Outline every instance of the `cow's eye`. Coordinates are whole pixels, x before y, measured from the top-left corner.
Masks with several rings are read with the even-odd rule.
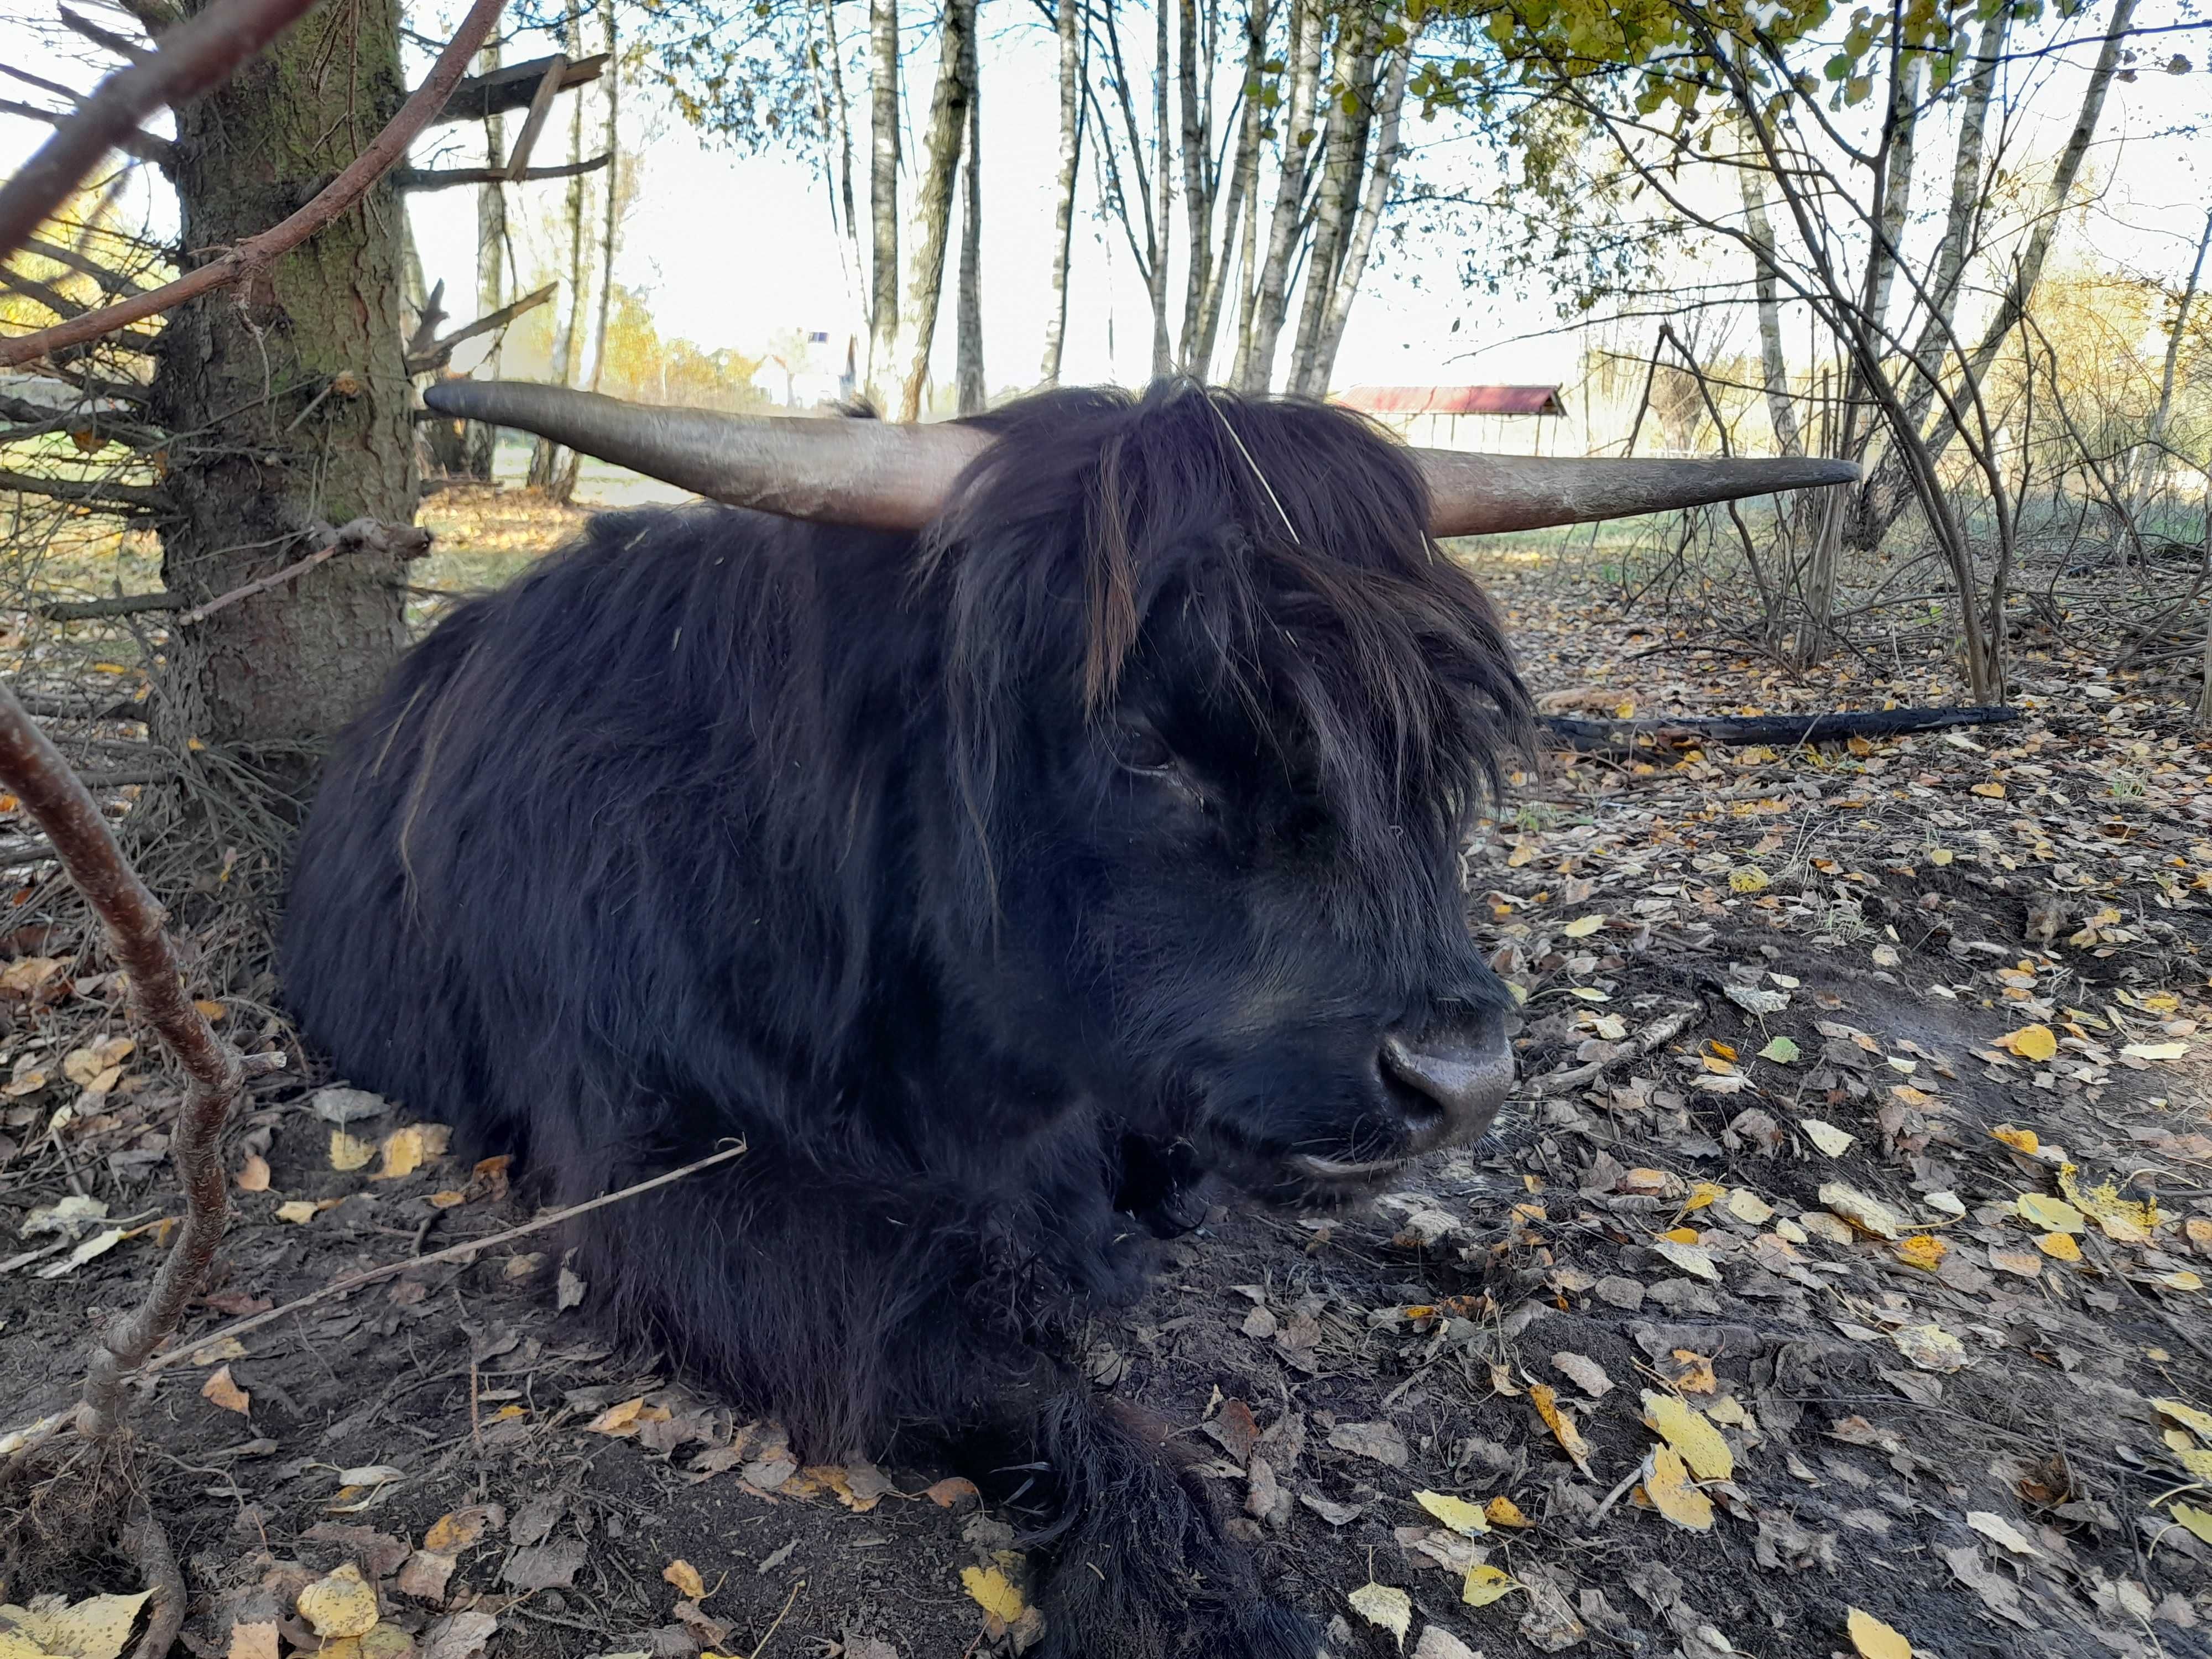
[[[1172,769],[1176,760],[1174,752],[1157,732],[1146,726],[1124,726],[1116,732],[1114,746],[1116,757],[1121,765],[1136,771],[1161,772]]]

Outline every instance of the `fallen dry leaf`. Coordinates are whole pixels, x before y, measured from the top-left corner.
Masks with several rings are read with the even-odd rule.
[[[328,1154],[329,1162],[332,1169],[343,1173],[363,1168],[377,1153],[377,1144],[373,1140],[355,1137],[341,1127],[331,1130]]]
[[[134,1627],[139,1612],[151,1595],[151,1590],[128,1595],[94,1595],[72,1604],[31,1608],[10,1605],[0,1607],[0,1656],[11,1659],[118,1659]],[[11,1638],[19,1633],[27,1645],[18,1648],[11,1645]]]
[[[1911,1645],[1905,1637],[1883,1621],[1854,1607],[1847,1609],[1846,1630],[1860,1659],[1914,1659]]]
[[[2087,1221],[2081,1212],[2064,1200],[2033,1193],[2025,1193],[2016,1200],[2016,1209],[2022,1219],[2041,1231],[2049,1232],[2075,1233],[2087,1231]]]
[[[1442,1524],[1466,1536],[1486,1533],[1490,1529],[1484,1508],[1463,1499],[1422,1489],[1413,1493],[1416,1502]]]
[[[2191,1431],[2209,1443],[2212,1443],[2212,1413],[2171,1398],[2154,1398],[2149,1402],[2157,1413]]]
[[[1653,1449],[1645,1468],[1643,1489],[1651,1505],[1671,1522],[1692,1531],[1705,1532],[1712,1528],[1714,1513],[1711,1499],[1692,1483],[1686,1462],[1668,1445]]]
[[[1530,1385],[1528,1392],[1540,1418],[1565,1451],[1585,1475],[1589,1474],[1589,1449],[1570,1415],[1559,1409],[1555,1391],[1549,1385],[1538,1383]]]
[[[679,1558],[669,1563],[660,1574],[664,1580],[677,1589],[682,1595],[696,1601],[702,1598],[706,1593],[704,1583],[696,1569],[687,1560]]]
[[[281,1204],[275,1212],[279,1219],[295,1224],[304,1224],[313,1220],[319,1212],[319,1206],[313,1200],[295,1200]]]
[[[1807,1118],[1800,1121],[1800,1127],[1820,1151],[1830,1158],[1841,1158],[1855,1143],[1856,1137],[1823,1120]]]
[[[960,1580],[968,1595],[988,1613],[1009,1627],[1022,1617],[1025,1604],[1019,1590],[998,1567],[970,1566],[963,1569]]]
[[[1930,1235],[1921,1234],[1910,1237],[1899,1241],[1897,1249],[1898,1256],[1910,1266],[1932,1272],[1940,1265],[1948,1250],[1948,1246],[1942,1239]]]
[[[445,1553],[456,1553],[475,1544],[490,1529],[501,1524],[501,1516],[491,1505],[472,1505],[445,1514],[425,1533],[422,1548]]]
[[[1675,1396],[1647,1390],[1642,1395],[1644,1422],[1703,1479],[1726,1479],[1734,1474],[1733,1454],[1723,1435],[1703,1413]]]
[[[376,1624],[380,1613],[374,1589],[362,1580],[359,1569],[349,1561],[300,1591],[296,1603],[297,1612],[318,1634],[326,1639],[362,1636]]]
[[[1827,1182],[1820,1187],[1818,1196],[1822,1206],[1863,1231],[1887,1240],[1895,1240],[1904,1229],[1901,1218],[1887,1205],[1844,1182]]]
[[[279,1659],[280,1647],[277,1624],[271,1620],[234,1622],[225,1659]]]
[[[2197,1538],[2207,1544],[2212,1544],[2212,1511],[2179,1500],[2169,1504],[2169,1511],[2176,1521]]]
[[[271,1174],[270,1165],[259,1154],[248,1153],[236,1179],[236,1185],[242,1191],[261,1193],[269,1189]]]
[[[1890,1334],[1893,1344],[1917,1368],[1947,1374],[1961,1369],[1966,1362],[1966,1350],[1959,1339],[1933,1323],[1903,1327]]]
[[[2057,1035],[2047,1026],[2037,1023],[2005,1034],[1995,1039],[1995,1045],[2031,1061],[2045,1063],[2056,1055],[2057,1046]]]
[[[1510,1498],[1501,1494],[1490,1498],[1485,1506],[1486,1516],[1493,1526],[1524,1528],[1533,1524]]]
[[[2003,1124],[1992,1128],[1990,1133],[1993,1138],[2026,1155],[2033,1156],[2039,1149],[2039,1138],[2035,1131]]]
[[[398,1179],[411,1174],[427,1161],[444,1153],[451,1134],[446,1125],[414,1124],[395,1130],[386,1136],[381,1145],[382,1164],[370,1178],[380,1182]]]
[[[250,1395],[234,1382],[228,1364],[225,1364],[207,1378],[200,1391],[202,1397],[224,1409],[245,1415],[250,1413]]]
[[[1478,1565],[1468,1571],[1462,1584],[1462,1601],[1468,1605],[1477,1607],[1486,1606],[1522,1588],[1520,1583],[1501,1569],[1487,1565]]]
[[[1347,1595],[1348,1604],[1370,1623],[1392,1632],[1401,1650],[1410,1630],[1412,1613],[1412,1600],[1405,1590],[1371,1581]]]

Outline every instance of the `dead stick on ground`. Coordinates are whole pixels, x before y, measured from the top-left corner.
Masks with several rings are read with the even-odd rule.
[[[142,1376],[188,1359],[191,1353],[228,1339],[237,1338],[321,1302],[416,1268],[465,1258],[483,1250],[552,1228],[586,1212],[620,1202],[744,1155],[748,1147],[741,1141],[705,1158],[613,1192],[534,1218],[532,1221],[422,1256],[411,1256],[348,1275],[302,1297],[210,1332],[191,1343],[151,1358],[141,1369]]]
[[[442,109],[505,4],[505,0],[476,0],[428,77],[363,152],[321,191],[279,224],[247,240],[168,284],[49,328],[0,340],[0,368],[15,366],[70,345],[83,343],[239,280],[264,267],[328,225],[352,206],[404,156],[410,142]],[[0,252],[14,246],[13,241],[0,240]]]
[[[141,119],[165,106],[183,101],[216,87],[312,7],[314,0],[219,0],[198,16],[164,33],[158,52],[108,78],[4,185],[0,185],[0,258],[15,250],[72,191],[106,152],[136,133]]]
[[[140,1307],[109,1323],[94,1346],[76,1425],[88,1437],[106,1438],[122,1426],[124,1379],[177,1324],[188,1297],[200,1285],[225,1226],[225,1192],[217,1142],[229,1105],[248,1079],[283,1067],[283,1054],[246,1057],[221,1040],[185,991],[160,904],[129,866],[98,805],[68,763],[24,711],[10,688],[0,684],[0,776],[47,836],[56,855],[106,927],[113,953],[126,972],[131,1003],[187,1072],[190,1080],[172,1135],[171,1147],[187,1206],[178,1237]]]

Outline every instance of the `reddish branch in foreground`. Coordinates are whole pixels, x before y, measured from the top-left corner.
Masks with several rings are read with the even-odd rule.
[[[184,989],[161,905],[129,866],[97,805],[66,761],[29,718],[11,690],[0,684],[0,776],[46,834],[62,864],[106,925],[115,957],[126,971],[131,1002],[188,1073],[190,1082],[170,1142],[187,1204],[181,1230],[141,1306],[109,1324],[94,1347],[77,1425],[88,1437],[109,1437],[121,1425],[125,1378],[177,1325],[188,1297],[198,1287],[224,1229],[226,1200],[218,1141],[230,1103],[249,1078],[283,1067],[283,1054],[244,1057],[217,1036]]]
[[[155,55],[109,77],[4,185],[0,185],[0,258],[16,249],[110,150],[136,133],[142,119],[156,110],[204,93],[222,82],[312,7],[315,0],[216,0],[206,11],[164,33]]]
[[[376,181],[403,158],[410,143],[442,110],[503,8],[504,0],[476,0],[426,80],[361,155],[315,197],[279,224],[232,247],[228,252],[161,287],[34,332],[0,340],[0,368],[19,365],[62,348],[83,343],[247,276],[304,241],[354,205]],[[15,246],[15,240],[0,236],[0,256]]]

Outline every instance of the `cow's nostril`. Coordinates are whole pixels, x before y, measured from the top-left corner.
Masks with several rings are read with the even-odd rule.
[[[1406,1113],[1409,1127],[1425,1146],[1469,1139],[1483,1133],[1494,1118],[1511,1084],[1515,1069],[1504,1023],[1494,1017],[1478,1024],[1429,1030],[1415,1039],[1394,1031],[1383,1036],[1378,1061],[1383,1077],[1419,1098],[1419,1107]]]

